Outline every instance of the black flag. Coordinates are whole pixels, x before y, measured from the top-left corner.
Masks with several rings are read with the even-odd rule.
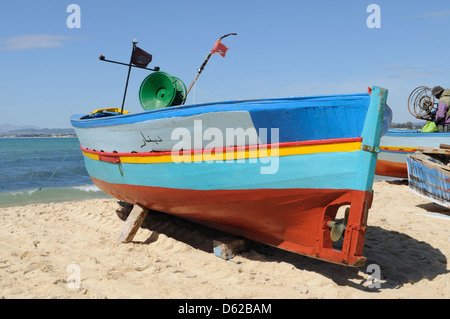
[[[152,60],[152,55],[146,52],[138,47],[135,47],[131,59],[132,64],[133,64],[138,67],[145,68]]]

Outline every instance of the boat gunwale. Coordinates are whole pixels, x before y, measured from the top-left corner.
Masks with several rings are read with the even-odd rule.
[[[185,116],[200,115],[198,114],[221,112],[239,111],[246,112],[250,109],[234,110],[221,109],[223,107],[242,104],[243,105],[252,105],[252,103],[258,103],[265,104],[273,102],[294,101],[306,101],[310,100],[325,101],[328,99],[334,99],[338,97],[347,98],[359,98],[366,97],[370,94],[364,93],[355,93],[351,94],[343,94],[308,96],[280,97],[274,98],[253,99],[221,101],[175,106],[150,110],[134,113],[120,114],[102,117],[84,118],[90,114],[79,114],[73,115],[70,119],[72,126],[79,128],[93,128],[116,125],[129,124],[151,120],[160,119],[158,118],[151,118],[151,115],[174,114],[173,116],[166,116],[168,117]],[[144,120],[136,119],[135,121],[129,122],[109,123],[109,122],[140,117],[148,115],[150,118]],[[179,111],[187,111],[193,109],[200,109],[204,107],[212,107],[208,109],[191,114],[186,114]],[[181,113],[179,115],[175,113]]]
[[[423,156],[432,157],[427,154],[420,153],[420,155],[418,156],[414,154],[408,154],[407,157],[412,161],[416,163],[419,163],[425,166],[442,171],[445,171],[446,173],[450,173],[450,167],[447,166],[443,164],[439,164],[431,161],[427,161],[427,160],[423,158]]]

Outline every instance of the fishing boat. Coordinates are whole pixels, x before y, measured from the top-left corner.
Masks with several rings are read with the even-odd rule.
[[[356,266],[364,264],[363,249],[368,210],[372,201],[372,188],[387,91],[374,86],[371,94],[301,97],[237,101],[168,107],[135,114],[112,114],[108,112],[72,116],[71,122],[80,141],[87,171],[95,184],[106,193],[122,201],[141,205],[150,209],[204,222],[213,227],[284,249],[333,262]],[[350,205],[341,251],[333,248],[332,234],[342,228],[335,220],[338,207]]]
[[[433,202],[445,207],[450,208],[450,168],[448,165],[450,162],[450,151],[449,146],[439,145],[441,146],[437,148],[419,147],[417,152],[413,154],[409,154],[407,158],[409,190],[414,193]]]
[[[408,179],[407,156],[413,154],[421,147],[438,148],[440,144],[450,144],[450,133],[440,132],[425,133],[418,130],[398,130],[390,129],[386,134],[381,137],[380,146],[380,155],[379,153],[376,169],[376,174],[378,175],[402,178]]]
[[[180,79],[157,70],[144,79],[139,90],[140,102],[145,111],[137,113],[127,113],[122,109],[100,109],[88,114],[73,115],[71,121],[80,142],[87,171],[94,183],[103,191],[121,201],[195,221],[223,231],[290,251],[330,262],[353,266],[361,266],[366,262],[363,252],[368,213],[373,199],[372,189],[379,144],[386,109],[387,89],[374,86],[368,93],[339,95],[294,97],[230,101],[185,105],[186,92],[184,84]]]

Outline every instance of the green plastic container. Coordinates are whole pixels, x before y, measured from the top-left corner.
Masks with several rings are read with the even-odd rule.
[[[184,103],[186,98],[186,88],[184,83],[178,78],[170,75],[164,72],[159,71],[151,74],[144,79],[140,86],[139,95],[140,104],[144,110],[150,110],[185,104]]]

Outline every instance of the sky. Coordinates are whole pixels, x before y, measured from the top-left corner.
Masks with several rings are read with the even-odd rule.
[[[450,0],[340,0],[276,0],[228,0],[224,1],[182,0],[157,1],[147,0],[118,1],[114,0],[17,0],[0,2],[0,124],[32,125],[44,128],[69,128],[71,115],[91,112],[97,108],[121,107],[128,67],[100,61],[98,57],[102,54],[108,59],[128,63],[134,38],[138,41],[138,47],[152,54],[153,59],[149,67],[159,66],[161,70],[179,78],[189,87],[198,69],[220,36],[230,33],[238,34],[224,39],[223,43],[229,48],[224,58],[217,54],[213,54],[189,95],[186,104],[220,101],[293,96],[364,93],[374,84],[388,89],[388,104],[393,111],[393,122],[418,122],[408,111],[407,102],[410,93],[418,86],[435,86],[450,87],[450,74],[448,33],[450,29]],[[124,109],[134,113],[142,111],[138,95],[140,84],[152,72],[134,67],[131,72]],[[373,3],[378,6],[377,10],[368,10]],[[80,12],[72,10],[71,4],[77,5]]]

